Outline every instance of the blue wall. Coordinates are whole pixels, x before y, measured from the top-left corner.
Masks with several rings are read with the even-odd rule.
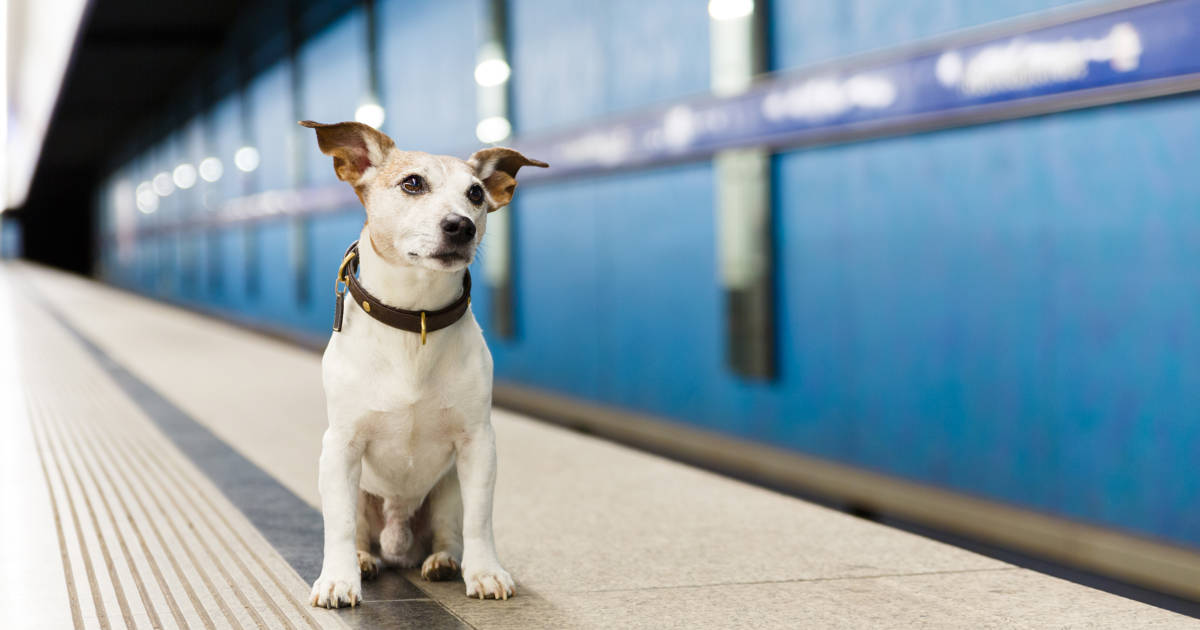
[[[498,379],[640,411],[930,484],[1187,544],[1200,542],[1200,475],[1191,474],[1200,444],[1200,299],[1195,272],[1200,266],[1199,98],[1190,96],[780,154],[774,159],[780,376],[771,383],[746,382],[730,372],[724,360],[725,308],[715,263],[713,169],[708,162],[524,187],[513,204],[517,337],[491,339]],[[512,117],[519,133],[556,129],[707,90],[708,19],[703,2],[511,0]],[[149,235],[121,249],[114,203],[102,194],[102,268],[108,281],[151,294],[317,335],[327,332],[332,310],[332,276],[343,249],[362,225],[359,207],[305,220],[298,229],[288,217],[194,234]],[[299,56],[302,112],[292,111],[290,64],[278,64],[252,81],[249,91],[254,138],[243,138],[237,94],[207,113],[208,133],[187,128],[112,175],[111,183],[144,181],[179,161],[221,155],[226,177],[165,199],[157,212],[132,216],[143,227],[220,201],[265,190],[335,183],[328,160],[313,149],[294,165],[295,119],[349,120],[366,90],[363,15],[354,10],[310,39]],[[471,148],[476,117],[473,71],[483,5],[478,0],[416,4],[392,0],[380,5],[384,129],[403,147],[445,152]],[[1005,3],[929,0],[806,3],[772,2],[772,64],[783,69],[916,40],[1065,3],[1052,1]],[[312,253],[302,268],[312,299],[299,303],[294,264],[296,228]],[[264,166],[247,176],[233,168],[231,154],[244,143],[259,146]],[[479,289],[473,307],[486,329],[490,295]],[[246,257],[251,255],[262,286],[247,291]]]
[[[791,154],[779,159],[780,207],[784,336],[784,414],[771,439],[797,446],[822,444],[822,454],[918,479],[935,481],[1051,511],[1195,542],[1200,532],[1192,461],[1200,446],[1196,392],[1200,390],[1200,300],[1194,273],[1200,229],[1200,182],[1185,176],[1200,138],[1195,99],[1181,99]]]
[[[15,258],[21,256],[21,234],[20,223],[14,219],[4,217],[0,217],[0,259],[11,258]]]
[[[775,68],[784,69],[869,51],[909,44],[924,38],[1008,19],[1021,19],[1066,5],[1079,4],[1078,0],[1008,0],[1004,2],[975,2],[968,0],[905,0],[901,2],[882,0],[842,0],[837,2],[778,1],[772,3],[769,31],[772,42],[772,62]]]

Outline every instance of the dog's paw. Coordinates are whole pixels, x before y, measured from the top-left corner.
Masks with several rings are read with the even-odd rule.
[[[310,604],[315,607],[332,608],[339,608],[343,606],[353,607],[362,602],[361,581],[360,575],[347,576],[343,578],[328,577],[323,573],[314,584],[310,598]]]
[[[466,585],[466,596],[481,599],[507,599],[515,595],[515,586],[510,574],[498,565],[494,565],[480,570],[472,570],[464,567],[464,581]]]
[[[428,556],[424,561],[421,568],[421,574],[424,579],[428,581],[442,581],[452,579],[458,576],[460,571],[459,565],[453,557],[447,552],[443,551],[439,551]]]
[[[357,550],[357,557],[360,573],[362,578],[367,579],[373,578],[377,576],[380,568],[380,560],[367,551]]]

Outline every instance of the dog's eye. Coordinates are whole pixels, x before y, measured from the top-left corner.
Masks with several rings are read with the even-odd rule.
[[[425,190],[425,181],[421,176],[413,174],[408,176],[402,181],[401,186],[406,193],[413,194],[419,194]]]
[[[483,202],[484,195],[482,187],[477,184],[470,186],[467,192],[467,199],[473,204],[478,205]]]

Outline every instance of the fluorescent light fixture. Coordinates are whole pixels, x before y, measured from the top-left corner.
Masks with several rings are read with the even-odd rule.
[[[0,127],[0,143],[4,148],[0,150],[0,215],[9,207],[8,181],[11,177],[7,163],[11,152],[8,140],[8,129],[15,121],[11,109],[8,92],[9,83],[8,40],[11,36],[8,24],[8,17],[9,9],[7,0],[0,0],[0,33],[4,33],[5,41],[0,47],[0,103],[4,103],[5,121]],[[0,239],[4,239],[4,234],[0,233]],[[0,226],[1,233],[4,226]]]
[[[373,102],[366,102],[358,107],[355,112],[355,120],[359,122],[375,128],[379,128],[385,120],[385,111],[383,107],[377,103]]]
[[[237,150],[234,156],[234,162],[236,167],[243,172],[251,172],[258,168],[260,161],[259,153],[255,147],[249,146],[243,146]]]
[[[152,183],[153,191],[161,197],[168,197],[174,190],[174,185],[172,181],[171,176],[168,172],[164,171],[154,176]]]
[[[58,0],[52,1],[25,0],[16,2],[0,0],[0,37],[4,51],[0,56],[0,102],[5,106],[6,118],[2,132],[4,159],[0,159],[0,207],[19,207],[24,203],[63,79],[87,0]]]
[[[489,87],[501,85],[507,81],[511,74],[511,68],[503,59],[493,58],[480,62],[477,66],[474,72],[474,76],[475,80],[480,86]]]
[[[708,11],[711,18],[718,21],[732,20],[749,16],[754,12],[755,6],[753,0],[710,0],[708,7]]]
[[[507,118],[499,116],[493,116],[484,119],[479,122],[476,129],[477,138],[484,143],[494,143],[499,142],[507,138],[511,133],[512,129],[511,124]]]
[[[143,181],[137,187],[135,193],[135,199],[138,210],[145,214],[150,214],[156,211],[159,205],[159,197],[156,193],[151,182],[147,181]]]
[[[215,182],[219,180],[223,174],[223,164],[217,157],[207,157],[199,163],[199,175],[205,182]]]
[[[197,180],[197,172],[195,167],[189,163],[184,163],[177,166],[172,173],[172,180],[176,187],[186,190],[192,188],[195,184]]]

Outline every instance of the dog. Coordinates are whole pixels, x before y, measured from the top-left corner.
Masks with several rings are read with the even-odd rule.
[[[332,157],[337,177],[351,185],[367,212],[357,249],[349,251],[337,283],[347,282],[356,299],[344,304],[340,291],[334,331],[321,361],[329,425],[323,437],[319,468],[319,483],[324,525],[324,555],[321,573],[311,590],[311,605],[329,608],[356,605],[362,601],[361,579],[375,575],[382,566],[419,567],[425,580],[446,580],[462,575],[468,597],[507,599],[515,594],[513,579],[498,560],[493,537],[492,507],[496,468],[495,438],[490,420],[493,362],[480,328],[469,309],[469,266],[484,235],[488,213],[510,204],[521,166],[549,166],[506,147],[484,148],[467,159],[398,150],[390,137],[367,125],[351,121],[327,125],[304,120],[299,124],[315,129],[320,151]],[[426,319],[454,304],[465,305],[459,317],[440,330],[426,331]],[[420,330],[394,328],[379,319],[384,311],[420,319]]]

